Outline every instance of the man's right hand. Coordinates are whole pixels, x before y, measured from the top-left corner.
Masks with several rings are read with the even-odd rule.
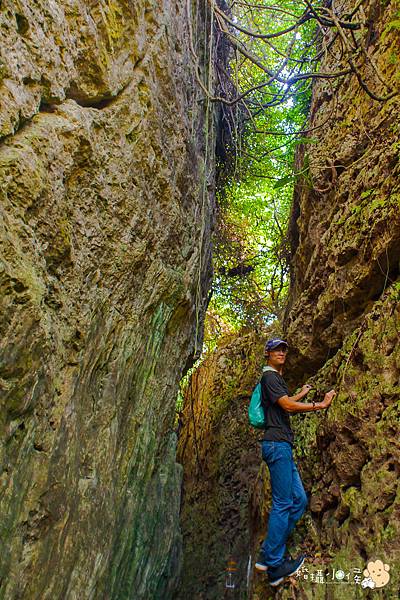
[[[308,394],[308,393],[312,388],[312,386],[308,384],[306,384],[302,386],[301,393],[304,396]]]
[[[336,391],[334,390],[330,390],[329,392],[325,394],[324,399],[320,404],[320,407],[324,409],[329,407],[333,399],[336,394]]]

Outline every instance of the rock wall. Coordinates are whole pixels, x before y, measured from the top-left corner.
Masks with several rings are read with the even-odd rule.
[[[334,82],[319,79],[314,85],[309,124],[312,143],[300,149],[297,158],[297,168],[307,172],[298,181],[295,191],[291,227],[292,255],[291,287],[285,326],[297,354],[295,361],[300,364],[306,363],[310,373],[314,372],[336,353],[347,336],[353,332],[388,287],[396,281],[399,275],[400,248],[399,181],[399,93],[385,102],[374,100],[359,85],[356,75]],[[365,4],[359,18],[364,27],[358,34],[358,43],[364,45],[370,62],[359,72],[370,90],[380,97],[389,96],[388,89],[399,91],[398,63],[400,59],[398,45],[398,30],[394,25],[398,8],[398,1],[384,2],[371,0]],[[320,68],[335,69],[335,52]],[[352,8],[352,2],[342,3],[342,11]]]
[[[400,228],[399,93],[386,101],[377,101],[368,96],[353,76],[333,88],[320,81],[314,86],[310,120],[310,127],[317,127],[324,123],[330,113],[336,115],[309,135],[316,139],[311,150],[303,148],[298,157],[299,166],[309,165],[308,175],[299,181],[295,191],[292,234],[293,252],[291,288],[285,326],[288,339],[294,350],[289,367],[293,379],[300,385],[310,375],[318,397],[333,386],[338,394],[327,414],[316,413],[297,418],[298,457],[310,496],[309,521],[304,522],[303,535],[307,540],[319,566],[329,563],[330,570],[363,570],[370,559],[380,559],[390,567],[390,583],[379,592],[383,598],[391,599],[399,596],[400,548],[398,542],[399,492],[399,428],[400,358],[398,346],[400,327]],[[373,1],[364,4],[365,33],[361,36],[371,62],[362,72],[363,79],[378,96],[389,93],[381,78],[394,90],[400,91],[398,31],[395,26],[399,3]],[[361,592],[354,584],[346,587],[330,586],[331,598],[356,598]],[[301,598],[302,588],[311,598],[313,588],[302,579],[296,592]],[[315,597],[323,597],[328,585],[321,585]],[[291,599],[294,591],[286,590],[280,597]]]
[[[267,585],[264,575],[253,573],[248,577],[244,568],[249,554],[254,556],[265,533],[271,500],[268,475],[263,465],[257,470],[260,459],[245,417],[249,392],[259,373],[260,347],[254,342],[251,353],[239,355],[247,337],[225,342],[192,379],[206,388],[187,395],[185,423],[179,444],[184,465],[183,531],[185,540],[188,590],[199,589],[196,598],[309,599],[350,600],[377,595],[388,600],[400,597],[399,497],[400,291],[399,94],[384,102],[370,99],[353,75],[341,83],[315,82],[309,124],[314,142],[303,146],[297,156],[297,169],[306,173],[296,184],[291,226],[292,254],[291,287],[284,327],[291,349],[285,374],[292,390],[308,381],[314,386],[316,399],[333,386],[339,392],[329,411],[291,416],[295,433],[297,462],[310,500],[309,507],[288,543],[295,555],[301,550],[308,552],[309,577],[292,578],[275,591]],[[399,89],[398,2],[363,2],[365,26],[363,34],[368,54],[392,89]],[[379,559],[390,566],[390,583],[379,591],[364,589],[353,578],[358,568],[362,578],[368,561]],[[232,539],[239,567],[237,590],[224,589],[222,559],[231,546],[223,541]],[[198,431],[206,430],[199,439],[204,476],[193,477],[193,431],[189,420],[192,403]],[[318,568],[329,578],[336,569],[350,574],[352,584],[316,582]],[[375,71],[367,67],[362,75],[376,94],[387,94]],[[213,408],[216,382],[222,381],[228,364],[237,376],[231,385],[219,384],[217,409]],[[206,489],[220,502],[212,509],[207,508]],[[207,540],[208,554],[196,548],[196,539]],[[334,66],[335,51],[321,69]],[[227,465],[223,457],[235,455],[235,464]],[[216,366],[211,378],[207,373],[208,364]],[[238,439],[244,450],[237,457]]]
[[[175,462],[174,411],[178,382],[201,342],[201,327],[211,273],[209,240],[213,217],[213,142],[210,110],[206,123],[205,104],[199,100],[190,51],[185,3],[173,0],[128,2],[124,0],[11,2],[6,0],[0,6],[0,168],[1,192],[0,432],[0,508],[1,512],[0,597],[5,600],[168,599],[179,575],[181,541],[178,523],[181,469]],[[204,35],[204,20],[195,1],[191,7]],[[205,40],[195,39],[200,55]]]
[[[182,413],[177,458],[184,466],[182,511],[181,518],[184,546],[184,559],[181,581],[177,598],[184,600],[191,597],[195,600],[215,600],[225,597],[225,578],[228,561],[233,559],[237,564],[235,598],[246,597],[248,560],[251,549],[250,521],[248,513],[249,499],[254,481],[259,471],[259,434],[247,426],[247,402],[262,362],[263,340],[253,332],[247,332],[240,336],[228,335],[221,340],[216,351],[209,355],[192,376],[185,397],[184,409]]]

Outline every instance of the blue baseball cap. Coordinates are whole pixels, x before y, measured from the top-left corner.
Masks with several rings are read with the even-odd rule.
[[[265,351],[270,351],[283,344],[283,346],[284,344],[287,348],[288,346],[287,342],[279,338],[274,338],[267,341],[265,347]]]

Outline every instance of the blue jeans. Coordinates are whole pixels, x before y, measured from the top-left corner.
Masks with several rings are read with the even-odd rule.
[[[263,441],[262,446],[262,458],[267,464],[269,469],[272,493],[272,506],[269,517],[267,536],[261,547],[264,554],[266,564],[275,567],[283,561],[286,549],[286,541],[294,527],[305,511],[308,501],[299,473],[293,459],[292,446],[286,441]]]

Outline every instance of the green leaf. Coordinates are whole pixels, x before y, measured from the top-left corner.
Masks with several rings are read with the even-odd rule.
[[[290,183],[293,183],[294,179],[293,175],[289,175],[277,180],[274,185],[274,189],[279,189],[283,187],[284,187]]]

